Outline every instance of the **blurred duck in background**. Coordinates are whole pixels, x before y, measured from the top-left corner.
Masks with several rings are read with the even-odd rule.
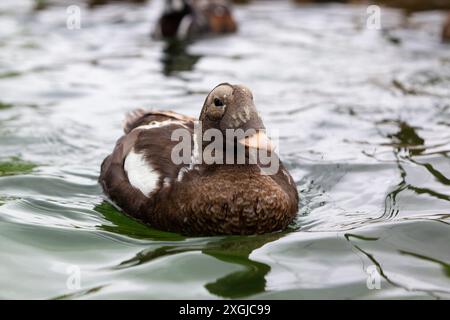
[[[232,15],[230,4],[227,0],[166,0],[164,10],[158,22],[153,34],[154,38],[167,38],[190,39],[202,36],[221,34],[234,33],[237,29],[237,25]]]
[[[450,12],[448,12],[447,17],[444,23],[442,35],[442,38],[443,42],[449,42],[450,44]]]

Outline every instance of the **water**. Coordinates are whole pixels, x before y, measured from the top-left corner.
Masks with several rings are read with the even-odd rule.
[[[365,29],[366,7],[337,5],[299,7],[287,1],[256,2],[235,8],[241,31],[235,35],[187,44],[155,42],[148,36],[161,8],[161,1],[154,0],[143,6],[118,4],[88,10],[82,6],[82,30],[67,30],[65,4],[33,13],[31,1],[9,1],[0,4],[0,298],[66,299],[125,298],[431,298],[450,298],[450,48],[439,42],[442,13],[432,11],[413,15],[406,26],[399,11],[382,9],[383,31]],[[285,232],[258,236],[189,238],[148,228],[119,213],[105,202],[97,180],[101,161],[110,152],[121,131],[121,122],[126,111],[139,107],[170,109],[197,117],[206,94],[214,85],[225,81],[245,84],[253,89],[256,105],[269,129],[280,129],[280,153],[295,179],[301,199],[301,208],[294,224]],[[368,290],[368,270],[381,269],[381,289]],[[80,288],[69,277],[80,272]]]

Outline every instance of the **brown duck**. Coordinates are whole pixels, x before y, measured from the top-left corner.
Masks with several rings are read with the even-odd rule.
[[[450,12],[448,12],[446,20],[445,19],[444,24],[442,30],[442,41],[445,42],[449,42],[450,44]]]
[[[164,10],[159,20],[153,33],[154,38],[169,38],[190,39],[203,36],[218,34],[234,33],[237,29],[237,25],[232,14],[230,5],[227,0],[166,0]]]
[[[251,91],[243,86],[224,83],[217,86],[207,96],[200,114],[199,121],[193,118],[168,111],[148,111],[138,110],[128,115],[124,127],[125,134],[117,142],[113,152],[102,163],[99,181],[110,199],[127,214],[158,229],[192,235],[237,234],[260,234],[284,229],[294,220],[298,209],[298,196],[295,184],[291,176],[277,157],[273,158],[277,165],[275,171],[270,174],[263,174],[264,166],[258,161],[250,163],[251,151],[265,151],[271,155],[275,155],[272,144],[265,134],[265,128],[256,110]],[[229,164],[235,162],[221,161],[196,161],[199,155],[205,153],[211,142],[201,138],[211,129],[223,136],[223,142],[210,154],[219,158],[236,160],[238,147],[245,151],[245,164]],[[173,161],[173,151],[180,142],[171,136],[177,128],[187,133],[188,137],[192,137],[192,152],[186,156],[187,162]],[[232,139],[225,133],[230,129],[251,132],[242,139]],[[197,127],[201,122],[201,132]]]

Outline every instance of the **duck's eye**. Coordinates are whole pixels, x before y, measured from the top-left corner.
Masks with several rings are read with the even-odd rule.
[[[214,105],[217,107],[223,107],[224,105],[222,100],[218,98],[215,98],[214,101]]]

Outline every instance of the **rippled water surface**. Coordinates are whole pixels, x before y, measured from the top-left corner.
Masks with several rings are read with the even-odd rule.
[[[58,5],[33,13],[31,1],[0,1],[0,298],[209,298],[450,298],[450,47],[439,42],[442,13],[432,11],[413,15],[406,23],[399,11],[382,9],[383,31],[365,29],[366,7],[341,5],[297,6],[288,1],[260,1],[234,8],[241,30],[235,35],[185,44],[157,42],[148,37],[163,3],[154,0],[145,5],[114,4],[90,10],[82,6],[82,30],[66,29],[66,5]],[[253,89],[257,106],[268,128],[280,130],[279,151],[295,179],[302,203],[295,224],[286,232],[258,236],[189,238],[152,229],[119,213],[105,201],[97,181],[100,164],[120,135],[124,113],[138,106],[172,110],[197,116],[206,94],[214,85],[225,81],[245,84]],[[366,283],[371,266],[381,269],[381,290],[369,290]],[[68,276],[79,268],[82,287],[67,286]]]

